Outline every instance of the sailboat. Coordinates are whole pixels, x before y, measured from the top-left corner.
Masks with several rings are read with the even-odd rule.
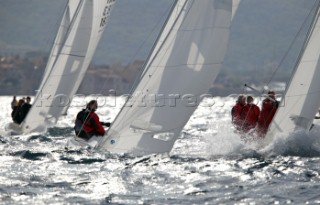
[[[316,114],[320,106],[320,28],[320,1],[316,1],[315,10],[312,24],[311,25],[306,39],[290,81],[287,87],[280,106],[271,124],[266,137],[266,142],[270,142],[276,134],[281,133],[287,135],[300,129],[308,131],[311,127]]]
[[[64,112],[71,102],[71,98],[76,92],[83,78],[95,51],[107,23],[114,4],[116,0],[69,0],[62,18],[59,29],[54,42],[44,74],[40,87],[36,96],[32,107],[23,121],[20,125],[10,123],[9,129],[13,129],[17,134],[35,132],[44,132],[49,125],[54,125],[63,112]]]
[[[100,149],[105,149],[113,153],[121,153],[144,154],[170,152],[181,131],[209,89],[220,70],[227,49],[232,15],[232,0],[176,0],[173,5],[169,16],[146,62],[142,73],[130,96],[105,135],[95,148]]]

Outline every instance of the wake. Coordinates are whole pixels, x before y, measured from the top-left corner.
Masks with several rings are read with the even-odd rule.
[[[259,151],[268,156],[275,156],[280,155],[285,156],[289,156],[312,157],[320,157],[320,125],[315,125],[311,131],[299,130],[292,133],[288,135],[280,134],[276,135],[270,144],[264,148]]]
[[[264,157],[287,156],[310,157],[320,157],[320,125],[314,125],[311,131],[299,130],[290,134],[283,134],[279,133],[275,135],[271,142],[267,145],[263,145],[263,141],[259,140],[252,140],[244,141],[239,134],[233,131],[231,123],[225,122],[220,122],[214,126],[214,129],[210,129],[210,125],[206,131],[207,132],[202,132],[200,137],[203,139],[204,144],[206,144],[204,151],[207,155],[216,156],[241,156],[245,158],[255,157]],[[221,124],[221,129],[218,128]],[[228,127],[228,129],[224,128]]]

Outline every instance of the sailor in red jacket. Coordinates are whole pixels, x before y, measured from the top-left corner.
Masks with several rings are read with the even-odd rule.
[[[239,95],[235,105],[232,107],[231,112],[232,122],[236,129],[236,130],[241,131],[242,122],[240,114],[243,107],[244,107],[246,98],[242,95]]]
[[[98,115],[95,112],[98,106],[96,100],[91,100],[87,105],[86,109],[84,109],[78,113],[76,119],[74,128],[77,136],[88,140],[89,139],[93,136],[102,136],[105,134],[105,130],[102,125],[106,125],[108,128],[110,125],[110,123],[106,123],[100,122]]]
[[[247,104],[242,108],[241,115],[241,119],[243,122],[242,131],[244,132],[248,132],[256,126],[259,118],[260,110],[258,106],[254,104],[253,103],[254,100],[252,96],[248,96],[247,99]]]
[[[274,91],[270,91],[268,92],[268,96],[267,98],[263,100],[262,105],[261,113],[260,114],[258,124],[258,133],[260,137],[264,137],[275,114],[279,105],[279,103],[275,98],[275,93]]]

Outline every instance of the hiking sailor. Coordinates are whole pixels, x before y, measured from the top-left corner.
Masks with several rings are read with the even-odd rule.
[[[276,100],[274,91],[270,91],[269,90],[268,95],[262,102],[262,106],[261,110],[257,127],[258,127],[258,133],[260,137],[264,137],[266,134],[268,130],[270,124],[279,106],[279,102]]]
[[[239,95],[235,105],[232,107],[231,111],[232,123],[234,126],[236,130],[241,131],[242,127],[241,129],[242,124],[241,115],[242,108],[244,107],[246,103],[245,104],[246,99],[245,96],[241,95]]]
[[[98,115],[95,112],[98,107],[97,101],[96,100],[92,100],[87,104],[86,109],[81,110],[77,115],[75,122],[75,127],[74,127],[77,138],[78,137],[88,140],[93,136],[103,136],[105,133],[105,129],[104,131],[103,125],[109,127],[110,127],[110,123],[108,123],[100,122]]]
[[[241,113],[241,119],[243,123],[242,127],[242,131],[246,133],[247,133],[257,125],[258,120],[260,112],[260,108],[256,105],[254,104],[254,100],[252,96],[247,96],[246,101],[247,101],[246,105],[242,108]]]

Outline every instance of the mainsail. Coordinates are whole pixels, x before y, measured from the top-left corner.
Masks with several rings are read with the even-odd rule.
[[[108,20],[115,1],[116,0],[69,0],[60,25],[45,71],[41,84],[32,107],[27,116],[20,126],[22,133],[27,133],[35,131],[45,131],[48,124],[56,122],[66,107],[71,103],[71,99],[77,90],[89,65]]]
[[[320,33],[320,21],[319,17],[320,13],[319,6],[320,8],[320,2],[318,1],[313,22],[303,48],[300,58],[294,71],[290,82],[288,85],[280,106],[270,126],[270,129],[267,135],[267,139],[269,140],[273,137],[275,133],[283,133],[288,134],[298,129],[310,130],[315,116],[320,106]]]
[[[232,11],[232,0],[177,0],[174,4],[170,15],[146,64],[142,75],[132,94],[120,112],[100,144],[97,148],[104,148],[111,152],[120,153],[137,153],[141,154],[170,152],[181,131],[198,105],[209,89],[218,74],[224,59],[228,43]]]

